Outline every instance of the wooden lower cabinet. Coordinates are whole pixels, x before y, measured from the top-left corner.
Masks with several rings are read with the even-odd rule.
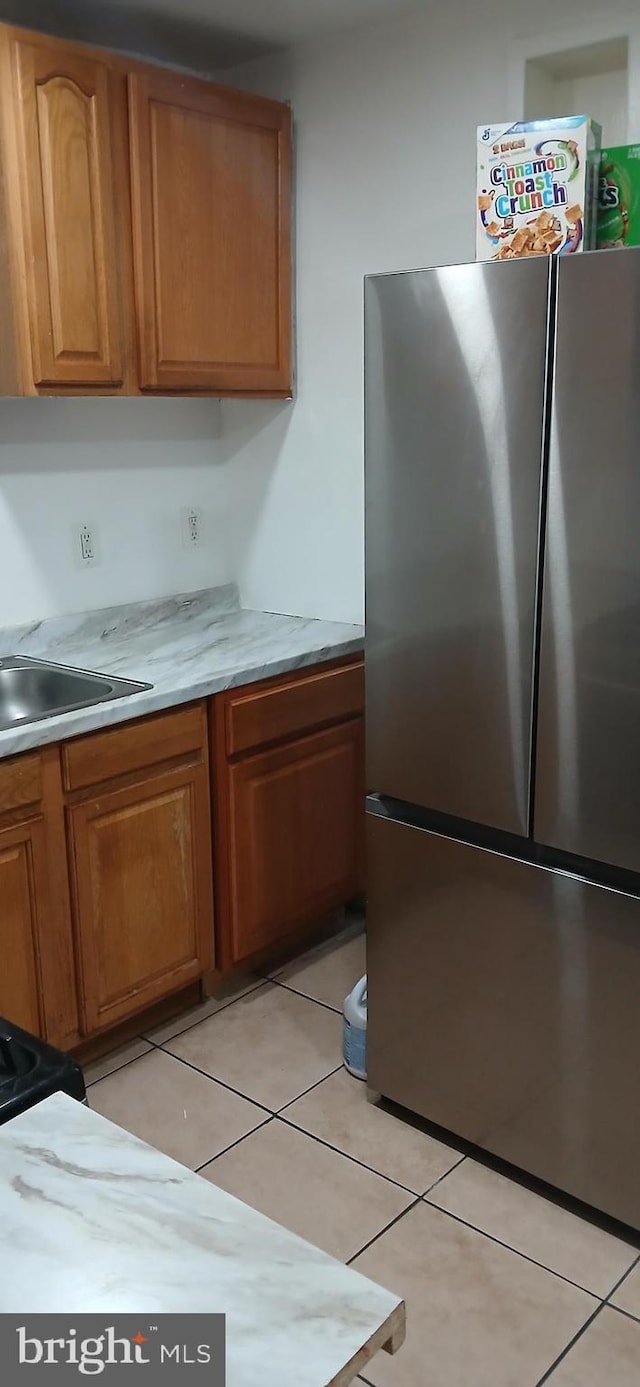
[[[317,916],[358,892],[360,880],[360,829],[363,741],[361,721],[355,720],[238,762],[230,770],[231,902],[231,949],[234,962],[247,957],[286,936],[299,921]]]
[[[43,819],[36,819],[0,830],[0,898],[2,961],[0,972],[0,1015],[34,1034],[44,1036],[45,1026],[39,952],[39,934],[45,923],[48,904],[48,884],[46,850]]]
[[[76,980],[64,846],[64,833],[58,748],[53,747],[0,761],[0,1016],[58,1046],[72,1045],[78,1038]]]
[[[213,929],[208,768],[202,762],[159,772],[124,788],[106,788],[68,809],[69,845],[72,865],[74,912],[81,978],[81,1006],[83,1029],[86,1036],[122,1020],[203,975],[213,967]]]
[[[222,972],[279,944],[361,891],[363,879],[364,799],[363,663],[358,657],[222,693],[208,703],[201,701],[0,762],[0,1015],[66,1049],[115,1026],[215,970]],[[208,719],[211,727],[211,798]]]
[[[361,892],[363,882],[364,774],[363,665],[361,659],[220,695],[214,704],[215,767],[214,806],[216,905],[219,963],[224,970],[287,939],[292,933]],[[332,725],[313,728],[324,717]]]

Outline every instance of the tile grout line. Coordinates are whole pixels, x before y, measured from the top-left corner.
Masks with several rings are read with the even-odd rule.
[[[273,984],[306,1001],[312,1002],[335,1015],[342,1015],[341,1009],[300,992],[288,985],[266,975],[261,975],[257,982],[249,987],[239,995],[231,997],[208,1015],[191,1022],[162,1041],[157,1041],[151,1038],[151,1032],[143,1032],[133,1038],[132,1044],[136,1040],[141,1040],[154,1049],[162,1049],[172,1041],[184,1035],[190,1030],[206,1021],[219,1015],[233,1005],[269,984]],[[117,1065],[114,1069],[103,1075],[99,1079],[91,1080],[86,1084],[88,1088],[135,1062],[138,1059],[143,1058],[142,1054]],[[100,1063],[98,1058],[94,1063]],[[296,1098],[288,1101],[295,1102]],[[92,1064],[91,1060],[87,1068]],[[301,1093],[298,1097],[303,1097]]]
[[[610,1299],[638,1264],[640,1260],[640,1253],[630,1266],[614,1285],[589,1318],[560,1353],[537,1383],[535,1387],[543,1387],[560,1363],[567,1355],[605,1307],[618,1309],[610,1304]]]
[[[382,1173],[374,1168],[367,1165],[361,1160],[313,1133],[298,1126],[278,1112],[275,1117],[288,1127],[307,1137],[326,1148],[343,1157],[367,1172],[374,1175],[406,1193],[412,1197],[412,1201],[419,1200],[421,1196],[391,1177]]]
[[[312,1092],[329,1078],[340,1072],[344,1065],[339,1064],[307,1088],[289,1100],[281,1109],[270,1109],[264,1104],[230,1085],[216,1076],[210,1074],[191,1062],[165,1048],[170,1044],[169,1040],[163,1043],[150,1041],[145,1037],[150,1047],[144,1054],[149,1054],[156,1050],[176,1060],[192,1070],[256,1107],[266,1114],[265,1120],[250,1131],[213,1156],[196,1168],[196,1172],[256,1131],[267,1125],[271,1119],[278,1118],[287,1126],[346,1159],[369,1173],[373,1174],[413,1197],[414,1201],[424,1197],[401,1182],[369,1165],[325,1139],[300,1126],[286,1115],[288,1109]],[[432,1190],[467,1158],[463,1156],[426,1189],[425,1194]],[[145,1057],[141,1055],[127,1061],[116,1070],[110,1072],[114,1074]],[[111,1073],[102,1077],[111,1077]],[[95,1080],[94,1084],[102,1081]]]
[[[603,1300],[598,1293],[590,1290],[584,1286],[507,1243],[501,1239],[469,1222],[460,1216],[423,1197],[422,1201],[430,1207],[451,1218],[458,1223],[517,1256],[531,1264],[536,1266],[600,1302]]]
[[[267,979],[267,981],[280,988],[306,1001],[310,1001],[323,1008],[330,1011],[335,1015],[342,1016],[342,1008],[334,1007],[331,1005],[296,989],[289,985],[274,978]]]
[[[298,1095],[291,1099],[280,1108],[274,1111],[274,1116],[281,1116],[288,1108],[301,1099],[306,1096],[323,1083],[342,1069],[342,1062],[321,1078],[316,1081]]]
[[[613,1296],[622,1284],[636,1267],[640,1261],[640,1251],[631,1264],[603,1299],[603,1304],[608,1304]],[[633,1315],[632,1318],[639,1318]],[[610,1308],[619,1308],[613,1306]]]
[[[135,1043],[135,1040],[141,1040],[153,1048],[161,1049],[171,1041],[176,1039],[203,1022],[216,1016],[236,1003],[268,984],[274,984],[306,1000],[314,1002],[318,1005],[338,1015],[342,1015],[342,1007],[334,1007],[330,1004],[321,1001],[302,992],[272,976],[266,973],[256,975],[257,980],[238,995],[231,996],[207,1016],[202,1017],[198,1020],[189,1022],[183,1029],[175,1031],[172,1035],[161,1041],[157,1041],[151,1038],[151,1032],[142,1032],[137,1036],[133,1037],[132,1041],[127,1043]],[[86,1086],[88,1088],[135,1062],[135,1060],[144,1057],[141,1055],[125,1062],[97,1079],[89,1081]],[[206,1000],[199,1005],[206,1005]],[[98,1058],[94,1063],[100,1063]],[[296,1102],[296,1098],[289,1101]],[[172,1024],[169,1020],[166,1025]],[[90,1060],[88,1067],[92,1064]],[[159,1026],[153,1029],[160,1029]],[[304,1096],[300,1093],[299,1097]]]
[[[140,1038],[155,1046],[161,1046],[170,1040],[177,1039],[179,1035],[184,1035],[187,1031],[220,1014],[231,1006],[263,987],[268,980],[259,977],[257,982],[238,994],[223,1002],[206,1016],[202,1017],[195,1021],[190,1022],[181,1030],[176,1031],[164,1041],[160,1042],[151,1039],[151,1032],[141,1033]],[[163,1029],[159,1024],[154,1030]],[[171,1021],[167,1021],[166,1025],[172,1025]],[[206,1001],[199,1005],[206,1005]]]
[[[549,1368],[537,1382],[535,1387],[543,1387],[543,1384],[547,1383],[552,1375],[560,1364],[602,1311],[604,1302],[600,1302],[593,1312],[566,1346],[562,1352],[558,1355]]]
[[[306,1089],[289,1100],[282,1109],[271,1109],[263,1102],[234,1087],[224,1080],[202,1069],[193,1062],[175,1054],[163,1045],[151,1043],[152,1048],[184,1065],[247,1102],[258,1107],[272,1117],[278,1116],[287,1107],[306,1095],[342,1068],[341,1063],[322,1076]],[[170,1041],[164,1044],[169,1045]]]
[[[227,1091],[259,1108],[265,1115],[265,1119],[239,1138],[194,1169],[196,1174],[218,1158],[278,1118],[287,1126],[297,1131],[370,1173],[375,1175],[411,1195],[416,1194],[409,1187],[368,1165],[356,1157],[301,1127],[285,1116],[286,1110],[342,1069],[341,1063],[290,1100],[281,1109],[272,1109],[187,1060],[163,1048],[193,1027],[189,1026],[164,1042],[151,1041],[144,1033],[140,1037],[150,1048],[141,1055],[133,1057],[101,1077],[87,1083],[87,1091],[155,1051],[159,1051],[178,1061],[210,1081],[221,1086]],[[610,1303],[611,1297],[640,1261],[639,1255],[605,1297],[601,1299],[597,1294],[532,1257],[448,1210],[430,1201],[427,1196],[463,1163],[467,1156],[463,1155],[457,1162],[433,1182],[422,1195],[416,1195],[408,1206],[357,1252],[347,1265],[366,1250],[417,1204],[423,1202],[452,1218],[457,1222],[518,1256],[579,1290],[601,1301],[596,1310],[547,1371],[536,1387],[542,1387],[551,1372],[579,1339],[603,1307],[607,1306],[640,1324],[640,1316]],[[224,1010],[242,998],[238,997],[232,999],[218,1010]],[[241,995],[246,996],[262,987],[262,982]],[[316,1003],[330,1010],[336,1010],[323,1003]],[[291,991],[285,984],[277,984]],[[305,1000],[316,1000],[305,996]],[[201,1022],[193,1022],[194,1027]],[[212,1016],[219,1014],[215,1011]]]
[[[275,1120],[274,1115],[270,1115],[263,1121],[242,1136],[238,1138],[206,1160],[194,1169],[194,1173],[200,1173],[207,1167],[236,1147],[246,1140],[255,1133],[261,1130]]]
[[[346,1261],[345,1265],[349,1266],[375,1243],[386,1233],[410,1212],[421,1202],[420,1196],[416,1196],[411,1203],[391,1220],[370,1239],[355,1253]]]
[[[434,1181],[421,1195],[421,1198],[426,1201],[427,1195],[431,1193],[437,1186],[457,1169],[459,1168],[464,1161],[469,1158],[464,1154],[455,1164]]]
[[[83,1070],[87,1092],[93,1087],[116,1074],[135,1063],[146,1055],[151,1053],[153,1046],[152,1042],[145,1042],[149,1045],[149,1049],[134,1057],[118,1065],[112,1070],[110,1070],[96,1079],[87,1081]],[[94,1062],[99,1063],[99,1061]]]
[[[330,934],[315,944],[304,950],[302,954],[294,955],[278,965],[271,974],[266,972],[259,975],[273,981],[289,968],[302,964],[305,959],[307,967],[315,966],[338,952],[347,945],[358,939],[364,939],[366,947],[367,926],[365,913],[360,913],[359,919],[345,925],[334,934]]]
[[[359,1167],[412,1196],[413,1201],[418,1200],[422,1197],[401,1182],[369,1165],[332,1143],[300,1126],[286,1116],[287,1109],[312,1092],[329,1078],[342,1071],[342,1064],[338,1065],[307,1088],[292,1098],[280,1109],[272,1109],[217,1077],[201,1069],[191,1062],[163,1047],[171,1042],[148,1042],[151,1048],[144,1053],[149,1054],[155,1051],[165,1054],[170,1058],[176,1060],[200,1075],[258,1108],[265,1113],[265,1120],[196,1168],[196,1173],[228,1150],[265,1126],[273,1119],[280,1119],[284,1125],[350,1161]],[[463,1157],[428,1188],[429,1192],[467,1157]],[[143,1055],[124,1063],[115,1073],[141,1059]]]
[[[191,1022],[182,1029],[177,1031],[162,1041],[158,1041],[151,1039],[150,1033],[143,1032],[125,1044],[135,1043],[136,1040],[142,1041],[154,1049],[161,1049],[169,1043],[204,1021],[216,1016],[229,1007],[260,988],[269,980],[265,978],[260,977],[256,983],[250,986],[239,995],[231,997],[208,1016],[203,1017],[196,1021]],[[135,1062],[148,1052],[125,1061],[103,1075],[99,1079],[91,1080],[85,1085],[88,1088]],[[87,1068],[90,1068],[92,1063],[101,1063],[99,1058],[94,1061],[89,1061]],[[167,1021],[167,1025],[172,1023]],[[156,1026],[156,1030],[161,1028]]]
[[[152,1044],[154,1050],[165,1055],[204,1077],[214,1084],[219,1085],[236,1096],[257,1107],[271,1117],[276,1116],[275,1112],[259,1101],[238,1090],[223,1080],[212,1075],[185,1058],[174,1054],[160,1045]]]
[[[640,1315],[637,1315],[607,1300],[602,1303],[605,1308],[609,1308],[638,1324],[640,1324]]]

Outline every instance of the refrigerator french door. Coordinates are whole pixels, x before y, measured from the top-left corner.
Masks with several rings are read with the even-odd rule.
[[[369,1083],[384,1096],[627,1222],[640,1227],[640,1125],[636,1055],[640,1047],[640,251],[626,250],[375,276],[366,281],[366,494],[368,877]]]

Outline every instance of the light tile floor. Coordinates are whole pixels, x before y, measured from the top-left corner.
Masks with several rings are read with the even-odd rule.
[[[407,1301],[407,1341],[396,1358],[378,1355],[360,1381],[379,1387],[608,1387],[637,1387],[640,1383],[640,1257],[635,1247],[477,1162],[367,1100],[365,1087],[340,1068],[342,1000],[365,969],[364,935],[355,927],[266,978],[246,979],[238,991],[205,1003],[87,1067],[90,1106],[399,1294]]]

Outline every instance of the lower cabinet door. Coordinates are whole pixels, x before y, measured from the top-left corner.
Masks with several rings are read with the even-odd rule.
[[[105,791],[68,809],[77,944],[82,974],[83,1028],[87,1035],[123,1019],[202,975],[213,966],[213,920],[208,776],[202,764],[168,771],[126,788]]]
[[[228,912],[231,938],[226,943],[231,962],[238,962],[286,936],[296,925],[344,902],[360,888],[364,815],[363,768],[363,721],[359,718],[237,762],[229,767],[229,799],[230,871]]]
[[[41,818],[0,831],[0,945],[2,953],[0,972],[0,1016],[36,1035],[44,1036],[45,1030],[41,991],[38,943],[38,930],[47,926],[46,914],[48,885],[44,831]]]

